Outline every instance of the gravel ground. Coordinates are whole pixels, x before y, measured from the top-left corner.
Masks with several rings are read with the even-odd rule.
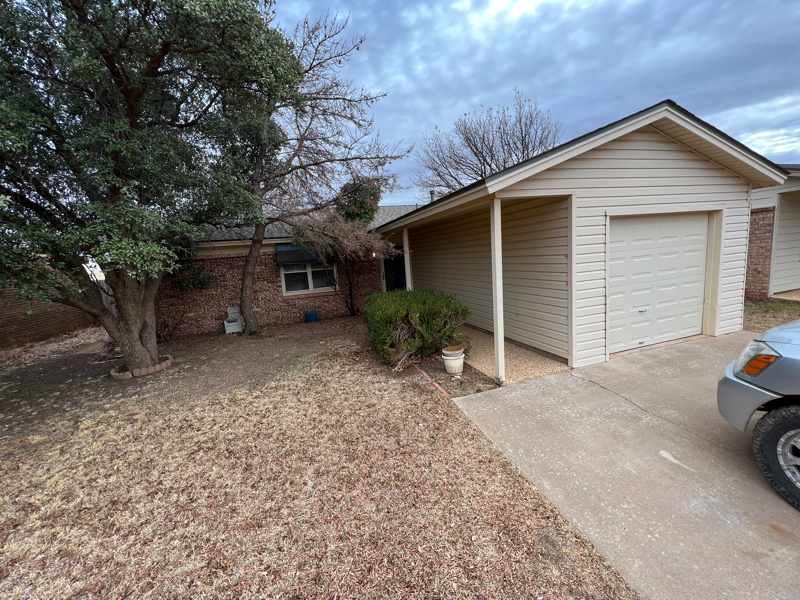
[[[570,369],[566,364],[551,359],[532,351],[506,341],[505,348],[506,383],[511,384]],[[467,326],[463,326],[459,329],[469,336],[471,343],[471,351],[464,361],[489,377],[494,378],[494,339],[492,335],[483,332]]]
[[[800,290],[794,290],[792,291],[784,292],[782,293],[776,294],[771,298],[782,300],[789,300],[797,302],[800,302]]]
[[[171,351],[184,360],[174,368],[134,382],[116,382],[96,371],[98,364],[84,374],[75,368],[92,354],[69,354],[14,369],[8,383],[43,376],[39,366],[66,363],[74,372],[62,395],[106,395],[107,405],[82,404],[80,419],[61,428],[57,411],[40,412],[40,428],[25,421],[0,444],[0,598],[462,598],[635,599],[635,593],[592,547],[451,402],[414,368],[395,375],[364,342],[363,327],[353,319],[252,338],[208,336],[176,342]],[[422,366],[446,385],[450,382],[431,360]],[[469,387],[482,385],[480,375],[469,375]]]

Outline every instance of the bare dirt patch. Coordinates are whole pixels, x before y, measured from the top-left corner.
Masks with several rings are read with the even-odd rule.
[[[345,319],[322,340],[323,327],[292,338],[226,338],[184,343],[185,365],[198,365],[165,384],[126,390],[127,382],[108,381],[122,396],[51,435],[12,432],[0,447],[0,516],[0,596],[11,598],[127,597],[410,598],[636,598],[635,593],[461,412],[414,369],[395,375],[368,347],[356,321]],[[284,354],[290,359],[282,367],[248,377],[228,363],[251,354],[261,357]],[[90,386],[76,381],[79,390],[106,385],[93,375]],[[471,387],[487,380],[467,375]],[[52,427],[58,419],[49,412],[44,420]],[[436,362],[420,365],[433,375]],[[152,382],[168,375],[171,369],[153,376]]]
[[[761,333],[779,325],[795,320],[800,319],[800,302],[785,300],[777,300],[773,299],[764,301],[746,301],[744,312],[744,330]]]

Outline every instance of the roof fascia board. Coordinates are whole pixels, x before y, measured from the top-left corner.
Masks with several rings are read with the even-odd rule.
[[[473,201],[487,195],[486,186],[481,186],[477,188],[464,193],[463,195],[453,198],[439,204],[435,204],[417,211],[413,211],[407,215],[383,225],[374,230],[380,233],[384,233],[388,231],[406,227],[421,220],[441,213],[445,211],[449,211],[462,205]]]
[[[217,248],[224,247],[249,246],[253,240],[247,238],[242,239],[228,240],[209,240],[198,243],[198,248],[216,247]],[[265,238],[263,241],[264,244],[274,244],[291,242],[293,238]]]

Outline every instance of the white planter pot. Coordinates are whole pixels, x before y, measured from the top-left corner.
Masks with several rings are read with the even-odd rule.
[[[442,357],[444,362],[447,373],[453,375],[459,375],[463,372],[464,356],[463,349],[457,356],[448,356],[443,353]]]
[[[234,333],[243,332],[243,324],[242,320],[238,320],[231,322],[226,320],[224,323],[226,334]]]

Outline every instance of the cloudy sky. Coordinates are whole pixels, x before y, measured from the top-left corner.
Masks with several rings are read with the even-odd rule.
[[[777,163],[800,163],[800,0],[456,0],[437,2],[405,0],[278,0],[278,20],[283,27],[293,26],[307,14],[313,17],[329,11],[350,16],[349,32],[367,34],[366,46],[347,67],[346,75],[370,90],[389,94],[375,109],[376,123],[385,139],[419,145],[423,133],[437,127],[448,129],[458,115],[485,106],[511,105],[515,86],[528,98],[535,99],[563,123],[563,142],[669,98]],[[395,164],[402,184],[410,188],[414,157]],[[420,192],[409,188],[384,199],[385,203],[414,203]]]

